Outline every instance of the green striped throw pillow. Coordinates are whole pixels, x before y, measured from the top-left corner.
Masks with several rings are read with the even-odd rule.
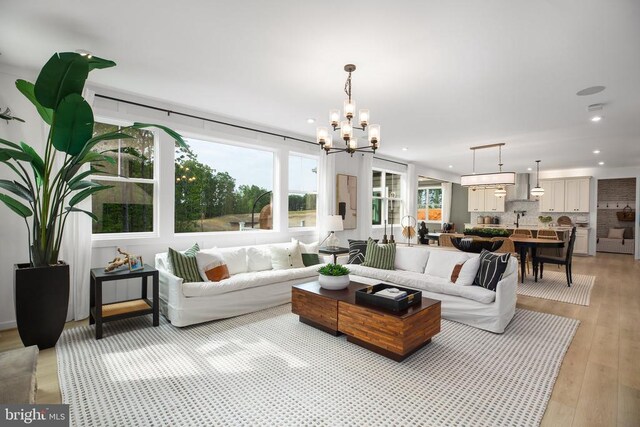
[[[373,239],[369,238],[367,242],[367,247],[363,264],[361,265],[386,270],[394,270],[394,266],[396,250],[396,246],[395,243],[379,244]]]
[[[201,282],[202,280],[201,276],[200,276],[196,260],[196,253],[200,250],[197,243],[190,248],[183,252],[177,251],[171,248],[168,249],[168,258],[175,276],[182,278],[186,282]]]

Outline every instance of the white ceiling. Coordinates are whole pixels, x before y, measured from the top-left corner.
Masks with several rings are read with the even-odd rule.
[[[3,2],[0,17],[0,63],[39,68],[53,52],[86,49],[119,63],[115,69],[93,72],[90,79],[95,83],[208,111],[314,136],[316,124],[307,124],[306,119],[314,116],[324,126],[330,108],[342,108],[345,63],[354,62],[358,68],[353,77],[353,92],[359,108],[370,108],[373,123],[382,124],[382,154],[464,174],[472,171],[470,146],[506,141],[503,157],[506,170],[524,171],[540,158],[544,170],[595,166],[602,159],[607,167],[640,166],[640,3],[636,0],[560,0],[408,1],[225,1],[193,0],[186,2],[152,1],[22,0]],[[478,172],[497,169],[497,151],[478,152]],[[597,124],[590,122],[587,104],[605,102],[604,120]],[[580,98],[575,92],[592,85],[605,85],[605,92]],[[603,151],[597,156],[591,153],[595,148]]]

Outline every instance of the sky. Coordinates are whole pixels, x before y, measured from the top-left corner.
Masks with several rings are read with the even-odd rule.
[[[236,189],[241,185],[256,185],[267,190],[273,190],[273,176],[274,154],[271,152],[193,139],[188,139],[186,142],[197,156],[198,161],[209,166],[219,172],[226,172],[236,180]],[[317,167],[317,159],[295,156],[291,156],[289,164],[289,187],[292,191],[311,192],[317,192],[317,174],[312,170]]]

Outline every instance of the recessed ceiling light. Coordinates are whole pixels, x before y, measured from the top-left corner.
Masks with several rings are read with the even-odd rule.
[[[599,154],[600,152],[600,150],[596,149],[597,150],[593,150],[593,154]]]
[[[530,167],[527,168],[528,171],[532,171],[532,168]]]
[[[576,95],[581,96],[586,96],[596,94],[601,92],[605,90],[605,86],[593,86],[584,89],[577,92]]]
[[[602,165],[606,164],[602,161],[598,162],[598,165]]]
[[[453,165],[448,165],[448,168],[453,168]]]
[[[308,118],[307,121],[307,123],[311,124],[315,123],[315,119],[313,118]]]
[[[602,120],[602,116],[593,116],[591,119],[592,122],[598,122]]]
[[[408,148],[407,147],[403,147],[402,150],[403,151],[408,151]]]

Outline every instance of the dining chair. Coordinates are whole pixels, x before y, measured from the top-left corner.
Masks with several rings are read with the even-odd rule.
[[[565,269],[568,287],[570,287],[572,283],[572,258],[576,235],[576,227],[572,227],[571,234],[569,240],[564,256],[537,256],[537,261],[539,264],[540,278],[543,278],[544,265],[545,263],[549,264],[564,265]]]
[[[533,237],[532,231],[528,229],[524,229],[518,228],[513,231],[512,236],[519,236],[531,238]]]
[[[452,243],[451,239],[453,235],[451,234],[446,234],[444,233],[439,236],[439,246],[446,247],[454,247],[453,243]]]
[[[555,256],[557,257],[562,256],[562,248],[539,248],[537,251],[537,256]],[[554,230],[546,229],[540,229],[537,233],[537,238],[544,239],[555,240],[559,239],[558,233]]]

